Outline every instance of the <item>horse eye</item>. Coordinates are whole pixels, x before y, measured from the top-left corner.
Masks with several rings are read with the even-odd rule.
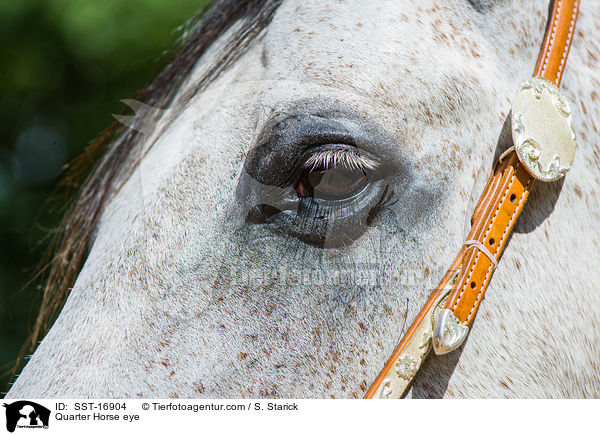
[[[331,200],[344,200],[353,197],[362,191],[368,185],[368,175],[364,170],[355,168],[348,168],[342,165],[336,165],[332,167],[323,169],[306,169],[296,187],[296,191],[300,197],[313,197],[318,199]]]

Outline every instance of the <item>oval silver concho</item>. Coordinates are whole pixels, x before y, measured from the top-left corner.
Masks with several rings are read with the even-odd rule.
[[[517,155],[530,174],[537,179],[545,181],[555,181],[563,177],[570,168],[574,158],[576,147],[576,137],[572,126],[570,106],[565,96],[554,83],[540,77],[533,77],[523,82],[513,102],[511,119],[513,140]]]

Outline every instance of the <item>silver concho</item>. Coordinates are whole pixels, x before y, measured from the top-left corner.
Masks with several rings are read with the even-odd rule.
[[[554,181],[562,178],[572,165],[576,148],[575,134],[572,126],[570,105],[562,92],[552,82],[540,77],[533,77],[523,82],[513,102],[511,119],[513,140],[517,155],[530,174],[537,179],[545,181]]]

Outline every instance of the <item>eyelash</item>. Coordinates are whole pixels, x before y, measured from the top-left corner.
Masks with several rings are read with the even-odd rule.
[[[339,146],[319,150],[308,156],[304,163],[304,168],[313,170],[318,169],[328,169],[335,166],[339,163],[348,169],[353,169],[365,171],[372,171],[376,169],[378,165],[377,161],[354,150]]]

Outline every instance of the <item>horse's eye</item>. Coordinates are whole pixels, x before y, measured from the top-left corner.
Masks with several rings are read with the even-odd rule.
[[[300,197],[315,197],[313,198],[333,201],[338,200],[345,200],[353,197],[362,191],[368,184],[368,175],[364,170],[356,168],[348,168],[339,164],[329,168],[320,169],[314,168],[306,169],[296,187],[296,191]]]

